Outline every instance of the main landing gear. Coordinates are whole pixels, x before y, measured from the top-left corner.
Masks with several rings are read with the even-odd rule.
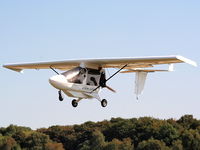
[[[58,91],[59,96],[59,100],[62,101],[64,100],[64,98],[61,91],[62,90]]]
[[[101,102],[101,106],[104,107],[108,106],[107,105],[107,100],[105,99],[104,98]]]
[[[72,105],[73,107],[77,107],[78,106],[78,102],[83,99],[81,98],[76,99],[78,100],[74,99],[72,101]]]
[[[97,97],[96,97],[100,102],[102,107],[106,107],[107,105],[107,101],[108,100],[104,99],[101,100],[99,96]],[[77,107],[80,100],[82,100],[82,98],[78,98],[77,100],[75,99],[73,99],[71,103],[73,107]],[[61,90],[58,91],[59,97],[59,101],[63,101],[64,99],[63,95]]]
[[[108,100],[104,99],[101,100],[100,96],[98,95],[99,94],[95,95],[94,99],[95,98],[100,102],[102,107],[106,107],[107,105],[107,101]]]
[[[77,100],[73,99],[72,101],[72,105],[73,107],[77,107],[78,105],[78,104]]]
[[[78,106],[78,102],[82,99],[79,98],[78,100],[74,99],[72,101],[72,105],[73,107],[77,107]],[[104,98],[101,102],[101,106],[104,107],[108,106],[107,105],[107,100],[105,99]]]

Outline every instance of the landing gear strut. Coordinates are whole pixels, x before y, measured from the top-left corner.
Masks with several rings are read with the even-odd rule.
[[[58,92],[59,96],[59,100],[62,101],[64,100],[61,90],[59,91]]]

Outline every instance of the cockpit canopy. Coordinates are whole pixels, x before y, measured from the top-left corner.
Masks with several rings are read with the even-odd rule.
[[[82,84],[85,78],[86,78],[86,74],[87,70],[85,68],[77,67],[73,69],[65,72],[61,74],[64,75],[66,77],[67,81],[71,83],[75,83]]]
[[[98,86],[100,83],[100,76],[102,76],[102,74],[99,70],[88,68],[77,67],[73,69],[65,72],[61,74],[64,75],[69,83],[84,84],[92,86]]]

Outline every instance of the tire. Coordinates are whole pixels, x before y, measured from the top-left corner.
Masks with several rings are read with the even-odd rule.
[[[72,105],[73,107],[77,107],[78,105],[77,101],[75,99],[73,100],[72,101]]]
[[[107,105],[107,100],[105,99],[104,98],[101,102],[101,106],[104,107],[108,106]]]
[[[62,95],[61,91],[58,91],[59,97],[59,101],[63,101],[64,99]]]
[[[63,101],[63,97],[61,96],[59,96],[59,101]]]

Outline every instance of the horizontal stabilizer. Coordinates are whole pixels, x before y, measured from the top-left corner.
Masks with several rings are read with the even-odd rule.
[[[151,72],[165,72],[169,70],[161,70],[147,69],[130,69],[128,70],[123,71],[120,73],[128,73],[141,72],[148,72],[146,73]]]
[[[121,73],[128,73],[143,72],[148,72],[146,73],[151,72],[151,73],[154,72],[170,72],[174,71],[174,65],[173,64],[169,64],[169,66],[168,70],[164,69],[166,70],[160,69],[146,69],[138,68],[125,70],[120,72]]]

